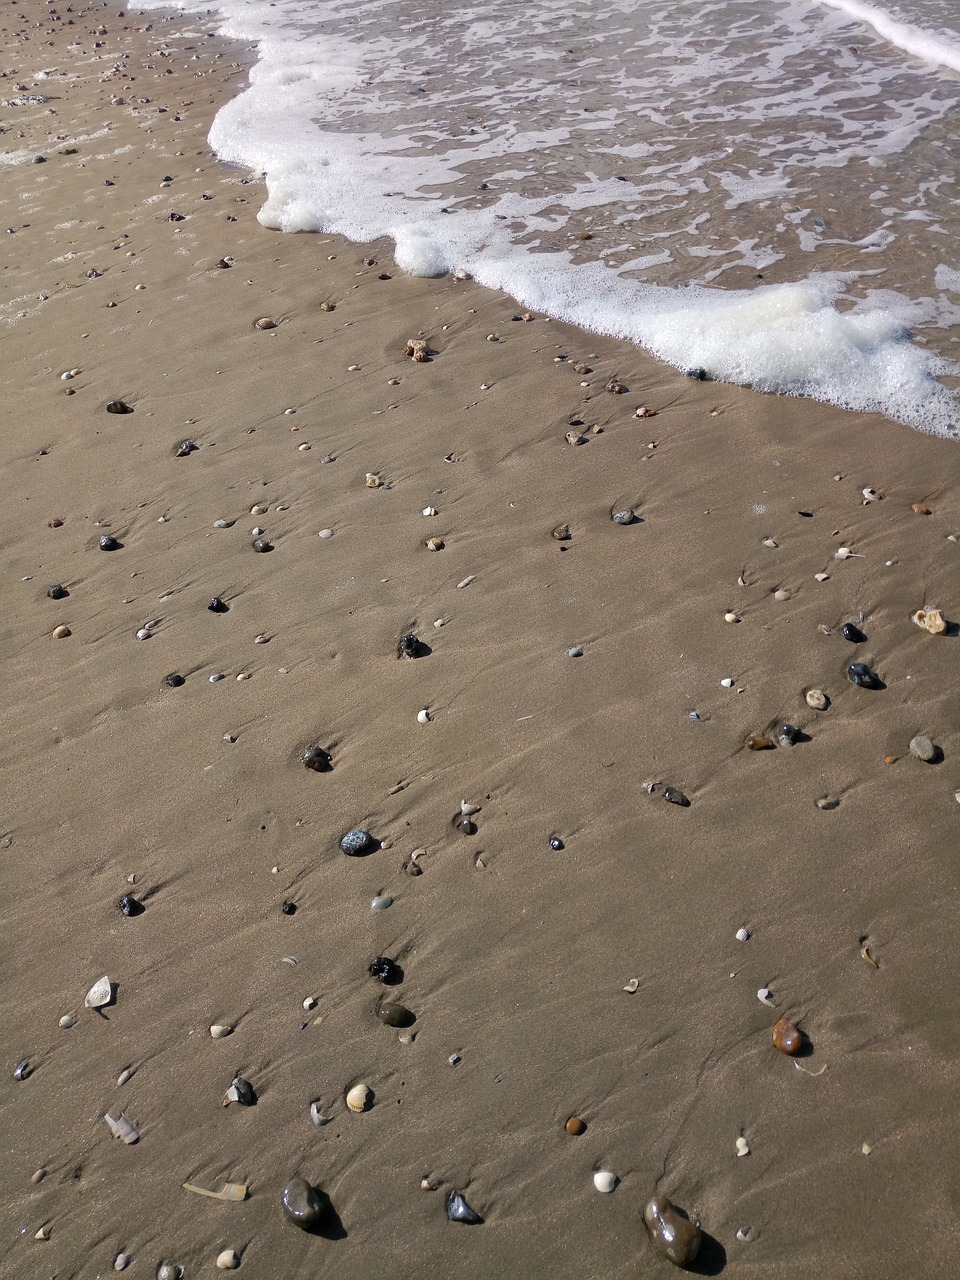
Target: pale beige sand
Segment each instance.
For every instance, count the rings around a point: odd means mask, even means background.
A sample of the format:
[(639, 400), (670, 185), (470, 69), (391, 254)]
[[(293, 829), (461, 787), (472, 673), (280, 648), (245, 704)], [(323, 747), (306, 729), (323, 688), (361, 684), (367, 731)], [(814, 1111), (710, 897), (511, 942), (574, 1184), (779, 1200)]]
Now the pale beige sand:
[[(652, 1253), (639, 1214), (657, 1186), (704, 1223), (706, 1274), (870, 1280), (951, 1275), (960, 1257), (956, 1202), (957, 642), (913, 627), (908, 613), (929, 600), (960, 618), (958, 447), (876, 419), (685, 379), (636, 350), (544, 320), (517, 321), (514, 302), (465, 282), (406, 279), (383, 246), (267, 233), (254, 220), (262, 189), (217, 166), (202, 141), (214, 109), (232, 93), (237, 53), (169, 21), (94, 9), (34, 29), (45, 8), (32, 0), (5, 12), (6, 100), (18, 84), (57, 95), (51, 106), (3, 110), (5, 149), (45, 153), (47, 164), (6, 170), (3, 321), (4, 764), (2, 1275), (104, 1276), (121, 1249), (145, 1278), (165, 1259), (207, 1276), (221, 1248), (242, 1251), (242, 1276), (618, 1280), (670, 1272)], [(279, 1191), (297, 1170), (329, 1192), (345, 1233), (339, 1241), (305, 1236), (281, 1219)], [(412, 1045), (373, 1016), (380, 988), (365, 971), (378, 953), (399, 959), (406, 978), (395, 994), (418, 1015)], [(771, 1047), (771, 1024), (784, 1012), (800, 1019), (812, 1049), (799, 1070)], [(801, 725), (812, 739), (791, 749), (749, 753), (743, 740), (782, 720)], [(250, 1184), (246, 1203), (227, 1206), (183, 1192), (181, 1182)], [(338, 852), (339, 836), (359, 823), (389, 846), (359, 860)], [(445, 1221), (443, 1196), (458, 1187), (486, 1221), (472, 1230)], [(105, 972), (119, 987), (103, 1017), (82, 1008), (85, 990)], [(143, 1131), (136, 1147), (113, 1141), (101, 1117), (122, 1110)], [(874, 664), (888, 688), (863, 692), (843, 675), (857, 658)], [(257, 1087), (256, 1108), (219, 1105), (237, 1071)], [(348, 1115), (341, 1096), (358, 1079), (376, 1091), (369, 1114)], [(928, 767), (906, 750), (915, 732), (931, 734), (946, 760)], [(397, 639), (413, 627), (433, 651), (412, 663), (396, 658)], [(315, 742), (332, 751), (331, 773), (306, 772), (297, 752)], [(438, 354), (426, 365), (403, 361), (405, 339), (422, 331)], [(475, 838), (451, 829), (462, 798), (480, 805)], [(126, 920), (116, 908), (132, 874), (146, 913)], [(685, 810), (644, 791), (651, 778), (683, 789)], [(135, 83), (96, 80), (125, 51)], [(810, 685), (834, 699), (818, 716), (802, 700)], [(600, 1166), (622, 1180), (611, 1196), (592, 1188)], [(566, 445), (570, 418), (582, 417), (589, 443)], [(307, 1108), (319, 1097), (334, 1119), (315, 1129)], [(250, 550), (257, 523), (276, 547), (268, 556)], [(623, 529), (609, 515), (624, 503), (643, 519)], [(837, 630), (859, 621), (869, 640), (854, 647)], [(32, 74), (53, 66), (81, 72), (42, 84)], [(124, 543), (111, 555), (95, 549), (105, 529)], [(579, 1139), (562, 1131), (573, 1112), (589, 1125)], [(135, 412), (105, 413), (117, 395)], [(417, 847), (422, 876), (404, 871)]]

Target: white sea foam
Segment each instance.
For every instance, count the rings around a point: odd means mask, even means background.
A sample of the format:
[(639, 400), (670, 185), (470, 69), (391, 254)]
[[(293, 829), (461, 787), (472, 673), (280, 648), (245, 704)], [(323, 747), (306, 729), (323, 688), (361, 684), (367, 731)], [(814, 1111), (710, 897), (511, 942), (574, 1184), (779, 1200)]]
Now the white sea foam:
[(858, 21), (868, 24), (885, 40), (912, 55), (932, 64), (960, 71), (960, 42), (955, 33), (931, 31), (918, 26), (887, 10), (860, 0), (819, 0), (823, 4), (845, 12)]
[[(951, 433), (960, 407), (936, 378), (953, 366), (906, 335), (905, 325), (941, 325), (945, 314), (924, 246), (932, 226), (957, 224), (950, 196), (951, 152), (923, 151), (938, 129), (956, 151), (950, 124), (960, 89), (894, 56), (873, 57), (848, 45), (853, 0), (826, 0), (818, 10), (799, 0), (547, 0), (463, 0), (453, 7), (416, 0), (224, 0), (217, 20), (224, 33), (258, 45), (248, 88), (219, 112), (209, 138), (219, 156), (267, 176), (262, 225), (284, 231), (332, 231), (360, 242), (391, 236), (398, 267), (430, 277), (459, 268), (533, 309), (641, 344), (663, 360), (762, 390), (815, 397), (854, 409), (876, 410), (925, 430)], [(800, 281), (741, 287), (760, 271), (782, 281), (786, 261)], [(739, 291), (708, 287), (718, 280), (738, 282)], [(936, 8), (950, 0), (910, 0)]]

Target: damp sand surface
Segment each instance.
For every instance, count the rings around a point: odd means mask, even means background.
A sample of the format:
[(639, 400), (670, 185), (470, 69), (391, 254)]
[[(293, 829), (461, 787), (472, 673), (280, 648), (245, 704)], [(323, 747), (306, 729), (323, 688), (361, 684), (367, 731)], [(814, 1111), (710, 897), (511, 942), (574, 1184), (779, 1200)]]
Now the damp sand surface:
[[(474, 282), (407, 278), (382, 244), (269, 233), (255, 222), (263, 188), (215, 162), (204, 141), (212, 116), (246, 74), (245, 53), (166, 17), (77, 8), (59, 24), (34, 3), (5, 17), (9, 99), (21, 83), (53, 100), (4, 110), (5, 141), (47, 158), (9, 173), (5, 191), (3, 508), (6, 706), (3, 794), (3, 1270), (19, 1277), (106, 1274), (121, 1250), (144, 1277), (166, 1260), (200, 1276), (229, 1248), (249, 1276), (626, 1278), (659, 1273), (641, 1218), (656, 1189), (702, 1221), (707, 1274), (889, 1280), (959, 1256), (951, 1130), (960, 1074), (953, 1021), (958, 751), (955, 698), (960, 510), (956, 445), (880, 419), (685, 378), (635, 349), (522, 311)], [(307, 1236), (283, 1218), (279, 1194), (298, 1172), (329, 1195), (336, 1215), (325, 1235)], [(772, 1026), (787, 1015), (807, 1036), (795, 1062), (773, 1049)], [(384, 844), (364, 857), (344, 857), (339, 838), (359, 825)], [(934, 637), (908, 618), (926, 603), (941, 606), (952, 626)], [(443, 1197), (459, 1189), (484, 1224), (448, 1223)], [(245, 1201), (218, 1203), (181, 1188), (246, 1184)], [(803, 731), (796, 746), (746, 750), (785, 722)], [(385, 992), (417, 1017), (398, 1030), (376, 1016)], [(397, 961), (403, 981), (384, 989), (366, 970), (378, 955)], [(115, 1140), (102, 1116), (122, 1112), (141, 1134), (133, 1146)], [(220, 1105), (237, 1074), (255, 1086), (256, 1106)], [(103, 974), (115, 984), (112, 1005), (85, 1010), (84, 995)], [(867, 662), (886, 688), (862, 689), (845, 679), (851, 661)], [(373, 1089), (373, 1106), (353, 1115), (343, 1097), (358, 1082)], [(943, 754), (928, 765), (908, 751), (919, 733)], [(329, 772), (301, 766), (310, 745), (330, 753)], [(402, 355), (419, 334), (434, 354), (421, 364)], [(396, 656), (408, 632), (422, 641), (415, 660)], [(611, 1195), (594, 1189), (600, 1168), (620, 1179)], [(116, 904), (127, 893), (146, 908), (127, 918)], [(809, 688), (827, 691), (827, 711), (807, 706)], [(468, 800), (472, 835), (452, 825)], [(274, 550), (251, 550), (256, 526)]]

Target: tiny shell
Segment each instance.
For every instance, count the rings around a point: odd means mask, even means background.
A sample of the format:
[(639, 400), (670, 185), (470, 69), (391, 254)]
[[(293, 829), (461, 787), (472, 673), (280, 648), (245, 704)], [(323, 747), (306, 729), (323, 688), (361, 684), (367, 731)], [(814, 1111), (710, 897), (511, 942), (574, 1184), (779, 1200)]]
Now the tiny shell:
[(216, 1259), (216, 1265), (218, 1269), (225, 1270), (238, 1268), (240, 1264), (240, 1258), (236, 1251), (232, 1249), (226, 1249), (219, 1254)]
[(724, 614), (724, 621), (728, 623), (736, 623), (740, 621), (739, 616), (735, 612), (729, 611)]
[(112, 994), (112, 987), (109, 977), (105, 975), (90, 988), (85, 998), (85, 1006), (94, 1009), (109, 1005)]
[(821, 572), (814, 575), (816, 581), (821, 583), (825, 581), (829, 580), (829, 576), (826, 572)]
[(71, 629), (65, 625), (58, 625), (52, 633), (53, 638), (67, 638), (72, 634)]
[(639, 988), (639, 980), (636, 978), (632, 978), (623, 988), (624, 991), (630, 994), (635, 994)]
[(364, 1112), (370, 1104), (372, 1092), (366, 1084), (360, 1083), (350, 1088), (345, 1097), (346, 1105), (351, 1112), (358, 1113)]
[(773, 1007), (774, 1003), (770, 990), (766, 987), (762, 987), (757, 992), (757, 999), (762, 1002)]
[(734, 687), (735, 682), (733, 678), (726, 677), (720, 681), (721, 686), (725, 688), (730, 688)]
[(311, 1011), (318, 1006), (318, 1000), (312, 996), (307, 996), (302, 1002), (302, 1008), (306, 1011)]
[(570, 431), (565, 434), (565, 439), (568, 444), (573, 446), (580, 445), (587, 442), (587, 438), (576, 431)]
[(121, 1087), (127, 1083), (132, 1077), (134, 1073), (132, 1068), (125, 1068), (119, 1075), (117, 1081), (117, 1086)]
[(863, 556), (853, 552), (847, 547), (840, 547), (835, 554), (835, 559), (840, 560), (845, 560), (851, 558), (863, 558)]
[(39, 1240), (48, 1240), (50, 1237), (51, 1231), (48, 1226), (44, 1225), (34, 1234), (34, 1239)]
[(332, 1115), (325, 1113), (322, 1109), (319, 1101), (313, 1101), (310, 1106), (310, 1117), (312, 1122), (315, 1126), (320, 1127), (330, 1122)]
[(419, 711), (417, 717), (418, 722), (422, 724), (427, 724), (432, 720), (428, 709), (424, 708)]
[(437, 515), (437, 511), (433, 506), (428, 506), (422, 509), (422, 515), (426, 517), (431, 517)]
[(377, 473), (366, 473), (365, 484), (367, 488), (379, 488), (382, 484), (382, 479)]
[(318, 536), (322, 539), (331, 539), (334, 535), (334, 530), (329, 528), (325, 528), (319, 532)]
[(750, 1147), (745, 1137), (741, 1136), (736, 1139), (736, 1148), (737, 1156), (740, 1157), (748, 1156), (750, 1153)]
[(924, 505), (919, 503), (913, 503), (911, 506), (911, 510), (915, 513), (919, 515), (927, 516), (932, 514), (931, 509)]
[(762, 540), (762, 545), (768, 548), (773, 549), (777, 548), (779, 544), (772, 538), (767, 538)]
[(123, 1252), (119, 1252), (116, 1257), (113, 1264), (114, 1270), (119, 1272), (126, 1269), (131, 1259), (131, 1256)]
[(425, 545), (428, 550), (436, 552), (443, 549), (445, 544), (442, 538), (434, 537), (426, 541)]
[(882, 496), (876, 489), (868, 487), (862, 490), (863, 499), (865, 504), (881, 500)]
[(269, 317), (261, 317), (255, 321), (255, 327), (259, 330), (269, 330), (277, 327), (277, 322), (273, 319)]
[(750, 934), (746, 928), (741, 928), (737, 930), (735, 937), (740, 942), (745, 942), (749, 940)]
[(224, 1038), (230, 1035), (233, 1029), (232, 1026), (221, 1024), (214, 1024), (209, 1027), (209, 1033), (212, 1038), (217, 1039)]
[(59, 1020), (58, 1024), (61, 1029), (70, 1029), (75, 1025), (76, 1019), (71, 1015), (67, 1014), (62, 1016)]
[(605, 1170), (598, 1170), (594, 1173), (593, 1180), (594, 1184), (597, 1190), (602, 1193), (608, 1193), (614, 1190), (618, 1181), (617, 1176), (612, 1172)]

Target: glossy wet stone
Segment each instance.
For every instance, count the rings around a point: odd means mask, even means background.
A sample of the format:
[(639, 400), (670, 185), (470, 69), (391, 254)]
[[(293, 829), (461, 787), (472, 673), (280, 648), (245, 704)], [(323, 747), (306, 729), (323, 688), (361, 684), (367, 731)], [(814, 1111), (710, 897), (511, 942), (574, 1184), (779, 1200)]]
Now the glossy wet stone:
[(470, 1225), (480, 1224), (483, 1220), (469, 1205), (461, 1192), (452, 1191), (447, 1195), (446, 1208), (447, 1216), (450, 1221)]
[(107, 401), (106, 408), (107, 412), (113, 414), (128, 414), (133, 412), (133, 409), (124, 402), (118, 399)]
[(273, 549), (273, 545), (265, 539), (261, 538), (256, 538), (251, 544), (253, 551), (259, 553), (270, 553)]
[(382, 1004), (377, 1011), (377, 1016), (385, 1025), (396, 1028), (403, 1028), (412, 1025), (415, 1020), (415, 1015), (403, 1005), (391, 1002)]
[(384, 956), (377, 956), (368, 967), (368, 973), (382, 983), (387, 984), (398, 981), (400, 976), (399, 966), (392, 960)]
[(48, 588), (47, 595), (51, 600), (59, 600), (67, 597), (69, 593), (65, 587), (61, 584), (53, 584)]
[(777, 1021), (773, 1029), (773, 1044), (776, 1049), (787, 1056), (794, 1056), (799, 1053), (802, 1046), (803, 1036), (799, 1028), (788, 1019), (784, 1017)]
[(688, 1218), (665, 1195), (655, 1195), (648, 1202), (643, 1211), (644, 1221), (655, 1249), (665, 1258), (677, 1266), (684, 1267), (695, 1261), (702, 1241), (699, 1225)]
[(346, 833), (340, 842), (340, 849), (346, 854), (351, 856), (363, 853), (372, 848), (375, 842), (371, 834), (365, 830), (357, 828)]
[(850, 664), (847, 670), (847, 676), (849, 681), (854, 684), (867, 689), (876, 689), (880, 687), (880, 680), (866, 663), (857, 662)]
[(635, 514), (633, 510), (629, 508), (623, 508), (615, 511), (612, 515), (613, 522), (623, 526), (632, 524), (635, 518)]
[(330, 754), (320, 746), (314, 745), (307, 748), (301, 756), (301, 761), (305, 768), (318, 772), (326, 772), (332, 769), (332, 760)]
[(170, 673), (163, 679), (163, 684), (170, 688), (177, 688), (185, 685), (185, 678), (178, 673)]
[(111, 535), (100, 535), (99, 542), (99, 549), (102, 551), (114, 551), (120, 548), (120, 544), (116, 538)]
[(673, 804), (683, 807), (690, 807), (690, 801), (682, 791), (672, 786), (667, 786), (664, 790), (664, 799)]
[(223, 614), (229, 611), (229, 606), (221, 597), (213, 597), (210, 601), (207, 607), (209, 611), (218, 614)]
[(790, 724), (782, 724), (779, 728), (779, 744), (784, 747), (793, 745), (798, 741), (801, 732), (798, 727)]
[(144, 904), (137, 899), (132, 895), (128, 894), (122, 896), (118, 903), (118, 907), (122, 914), (127, 917), (136, 917), (143, 913), (145, 909)]
[(288, 899), (281, 904), (281, 910), (284, 915), (291, 916), (297, 913), (297, 905)]
[(420, 655), (421, 651), (421, 644), (417, 637), (414, 633), (407, 633), (401, 639), (398, 644), (398, 656), (405, 658), (414, 659)]
[(863, 632), (853, 623), (845, 623), (841, 629), (841, 633), (844, 639), (852, 643), (857, 644), (866, 642), (867, 638)]
[(561, 837), (555, 835), (550, 837), (549, 842), (549, 847), (555, 851), (560, 851), (564, 849), (564, 842)]
[(198, 450), (199, 446), (191, 440), (187, 439), (179, 443), (176, 449), (176, 458), (185, 457), (193, 452)]
[(329, 1200), (325, 1193), (310, 1184), (300, 1176), (295, 1176), (284, 1188), (281, 1195), (281, 1206), (286, 1218), (302, 1229), (308, 1231), (316, 1230), (324, 1225), (329, 1213)]

